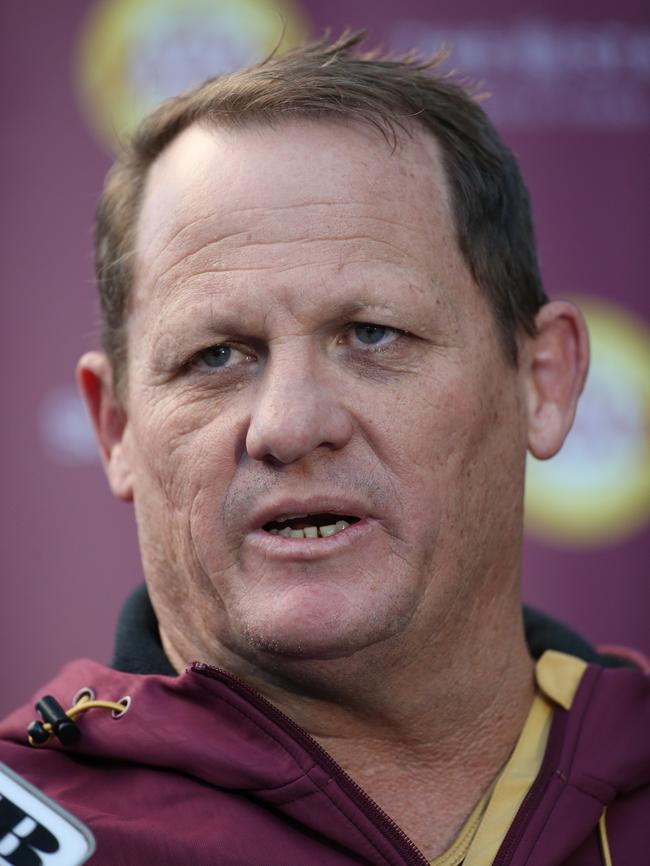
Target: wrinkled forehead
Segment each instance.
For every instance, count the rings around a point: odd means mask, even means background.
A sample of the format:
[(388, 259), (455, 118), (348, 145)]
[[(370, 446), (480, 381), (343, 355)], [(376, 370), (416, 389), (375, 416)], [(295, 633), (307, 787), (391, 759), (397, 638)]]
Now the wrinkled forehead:
[(324, 220), (344, 220), (347, 207), (351, 220), (371, 215), (400, 222), (413, 230), (426, 231), (433, 220), (451, 223), (449, 197), (439, 146), (433, 136), (415, 125), (409, 134), (398, 132), (397, 146), (393, 149), (378, 130), (367, 124), (324, 120), (292, 120), (273, 125), (252, 122), (241, 128), (228, 128), (196, 124), (183, 131), (156, 160), (149, 171), (136, 232), (137, 255), (155, 259), (192, 228), (194, 235), (204, 222), (206, 232), (214, 232), (217, 217), (224, 233), (245, 231), (248, 223), (253, 227), (259, 214), (266, 212), (281, 222), (288, 235), (299, 235), (301, 228), (319, 208)]

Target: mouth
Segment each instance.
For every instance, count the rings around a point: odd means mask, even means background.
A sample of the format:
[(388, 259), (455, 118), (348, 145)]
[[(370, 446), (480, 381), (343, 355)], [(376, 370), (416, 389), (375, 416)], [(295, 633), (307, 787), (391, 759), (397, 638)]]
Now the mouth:
[(280, 516), (264, 524), (261, 529), (271, 535), (277, 535), (287, 538), (299, 539), (304, 538), (310, 539), (327, 538), (342, 532), (354, 524), (359, 522), (361, 518), (355, 515), (345, 515), (330, 513), (310, 513), (308, 514), (297, 514)]

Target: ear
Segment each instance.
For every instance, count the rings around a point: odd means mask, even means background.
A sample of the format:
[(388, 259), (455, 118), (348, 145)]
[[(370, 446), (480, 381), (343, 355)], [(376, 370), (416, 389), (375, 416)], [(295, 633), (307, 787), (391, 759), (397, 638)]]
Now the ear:
[(528, 448), (537, 459), (548, 459), (559, 451), (573, 423), (578, 398), (584, 385), (589, 363), (589, 346), (587, 330), (583, 317), (577, 307), (567, 301), (552, 301), (541, 308), (536, 317), (537, 334), (526, 340), (522, 359), (526, 383), (528, 410)]
[(82, 357), (77, 366), (77, 381), (95, 430), (103, 465), (112, 493), (117, 497), (125, 501), (132, 501), (133, 497), (132, 477), (128, 441), (128, 414), (115, 392), (112, 364), (103, 352), (89, 352)]

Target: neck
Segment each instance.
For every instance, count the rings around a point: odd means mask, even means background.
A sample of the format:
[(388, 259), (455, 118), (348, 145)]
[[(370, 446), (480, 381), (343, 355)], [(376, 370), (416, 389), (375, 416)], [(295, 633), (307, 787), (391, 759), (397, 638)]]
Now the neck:
[[(534, 694), (533, 664), (528, 653), (520, 620), (503, 626), (488, 638), (476, 637), (472, 652), (440, 655), (442, 665), (429, 658), (428, 675), (413, 664), (402, 668), (400, 677), (390, 679), (383, 656), (382, 688), (373, 705), (368, 699), (325, 705), (315, 701), (307, 704), (285, 697), (284, 710), (310, 732), (381, 808), (397, 822), (428, 859), (441, 855), (453, 842), (466, 819), (491, 785), (511, 754), (528, 715)], [(354, 706), (364, 706), (363, 712), (349, 709)]]
[(447, 621), (428, 642), (419, 641), (415, 646), (378, 644), (351, 657), (316, 663), (292, 662), (263, 668), (224, 658), (222, 665), (238, 674), (313, 736), (430, 858), (442, 854), (507, 760), (526, 720), (534, 694), (533, 665), (525, 643), (519, 598), (501, 599), (495, 611), (477, 603), (462, 620)]
[(486, 764), (488, 773), (497, 771), (512, 748), (523, 725), (534, 694), (533, 664), (526, 646), (519, 607), (516, 619), (506, 618), (484, 636), (469, 627), (456, 634), (464, 649), (439, 646), (433, 641), (432, 652), (417, 654), (402, 646), (396, 654), (379, 645), (353, 668), (349, 658), (339, 663), (331, 662), (328, 675), (319, 677), (320, 690), (309, 692), (294, 674), (291, 690), (269, 679), (259, 680), (254, 685), (346, 765), (365, 750), (412, 754), (420, 764), (445, 770), (453, 766), (468, 766), (472, 773), (478, 764)]

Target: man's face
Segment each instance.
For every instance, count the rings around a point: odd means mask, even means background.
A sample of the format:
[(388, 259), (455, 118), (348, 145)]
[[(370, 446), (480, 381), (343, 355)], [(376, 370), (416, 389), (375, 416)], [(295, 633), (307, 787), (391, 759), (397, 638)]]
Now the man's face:
[(135, 286), (128, 326), (127, 424), (122, 445), (130, 467), (145, 570), (165, 640), (184, 661), (197, 657), (217, 663), (239, 656), (263, 664), (265, 659), (343, 657), (384, 640), (422, 642), (451, 618), (512, 579), (517, 567), (526, 432), (518, 374), (505, 360), (490, 312), (457, 250), (447, 190), (435, 140), (418, 130), (393, 153), (375, 130), (318, 121), (230, 131), (189, 128), (168, 149), (151, 169), (138, 226)]

